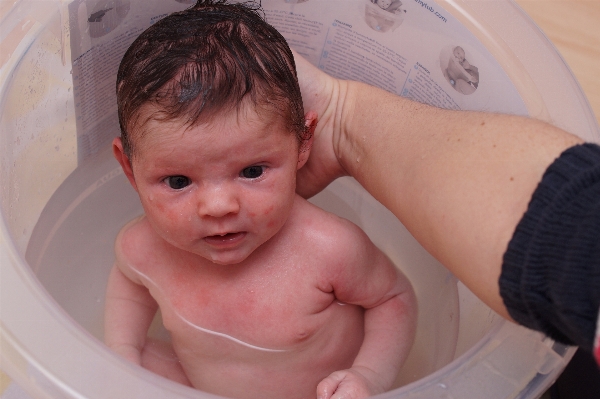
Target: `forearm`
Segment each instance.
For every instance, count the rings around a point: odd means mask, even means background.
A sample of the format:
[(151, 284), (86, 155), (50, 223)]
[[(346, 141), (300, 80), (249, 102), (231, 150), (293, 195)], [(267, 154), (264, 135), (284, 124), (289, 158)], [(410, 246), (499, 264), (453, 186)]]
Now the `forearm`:
[(131, 281), (121, 273), (119, 269), (115, 266), (111, 272), (109, 279), (106, 296), (105, 315), (105, 342), (109, 347), (136, 364), (140, 364), (140, 355), (145, 343), (148, 329), (157, 310), (157, 305), (146, 288)]
[(407, 357), (413, 342), (417, 323), (417, 308), (416, 301), (413, 291), (409, 289), (378, 306), (365, 311), (365, 336), (360, 350), (353, 364), (352, 368), (366, 374), (370, 381), (380, 387), (382, 392), (390, 389)]
[(446, 111), (410, 101), (357, 82), (339, 82), (338, 96), (331, 100), (338, 103), (333, 140), (334, 149), (341, 166), (385, 206), (392, 211), (423, 246), (447, 267), (477, 295), (496, 311), (506, 317), (506, 310), (499, 295), (498, 282), (504, 252), (518, 222), (525, 211), (531, 195), (548, 165), (565, 149), (581, 141), (568, 133), (541, 122), (520, 117), (483, 113)]

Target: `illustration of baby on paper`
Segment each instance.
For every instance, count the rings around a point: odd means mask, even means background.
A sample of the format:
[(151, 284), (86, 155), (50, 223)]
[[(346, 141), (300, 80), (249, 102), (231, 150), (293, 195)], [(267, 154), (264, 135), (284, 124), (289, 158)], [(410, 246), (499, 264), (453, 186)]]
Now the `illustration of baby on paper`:
[(377, 31), (381, 32), (394, 31), (403, 21), (405, 11), (402, 7), (403, 3), (399, 0), (366, 0), (365, 9), (365, 20), (368, 26)]
[(465, 50), (460, 46), (453, 46), (443, 49), (440, 55), (440, 66), (445, 78), (452, 86), (457, 91), (466, 95), (474, 93), (477, 89), (479, 84), (479, 71), (477, 67), (470, 64), (466, 58)]

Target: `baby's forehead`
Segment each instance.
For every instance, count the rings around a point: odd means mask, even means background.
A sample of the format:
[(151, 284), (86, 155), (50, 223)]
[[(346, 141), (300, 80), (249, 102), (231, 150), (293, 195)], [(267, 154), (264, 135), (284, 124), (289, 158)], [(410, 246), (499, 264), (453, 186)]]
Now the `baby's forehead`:
[(155, 104), (144, 104), (139, 110), (128, 130), (130, 138), (134, 145), (142, 144), (144, 138), (150, 136), (157, 138), (162, 135), (168, 138), (173, 133), (177, 132), (181, 134), (189, 130), (199, 127), (215, 128), (237, 126), (241, 127), (245, 130), (250, 129), (260, 129), (275, 134), (279, 133), (294, 134), (285, 127), (287, 126), (285, 117), (279, 113), (264, 107), (255, 106), (246, 102), (238, 107), (231, 107), (215, 110), (192, 122), (189, 114), (176, 117), (169, 117), (165, 109)]

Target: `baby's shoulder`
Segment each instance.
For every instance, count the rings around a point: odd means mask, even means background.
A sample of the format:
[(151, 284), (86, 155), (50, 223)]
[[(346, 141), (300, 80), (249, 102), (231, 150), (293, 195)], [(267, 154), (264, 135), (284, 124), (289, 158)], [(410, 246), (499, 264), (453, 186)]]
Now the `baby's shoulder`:
[(370, 239), (360, 227), (348, 220), (331, 213), (325, 211), (310, 203), (304, 203), (302, 207), (302, 224), (297, 226), (301, 236), (297, 252), (301, 254), (303, 260), (307, 261), (311, 265), (318, 286), (326, 292), (334, 285), (340, 287), (356, 283), (357, 276), (369, 276), (372, 270), (384, 268), (389, 271), (394, 269), (385, 255)]
[(156, 234), (150, 225), (145, 215), (143, 215), (132, 220), (122, 227), (116, 238), (114, 247), (117, 264), (123, 267), (129, 267), (145, 263), (144, 260), (151, 256), (150, 251), (156, 251), (158, 244)]
[(341, 249), (345, 253), (349, 253), (348, 248), (353, 248), (359, 250), (373, 245), (368, 237), (360, 227), (348, 220), (326, 211), (311, 203), (303, 199), (299, 199), (299, 213), (297, 231), (301, 232), (305, 240), (314, 248), (321, 248), (331, 253), (338, 254)]

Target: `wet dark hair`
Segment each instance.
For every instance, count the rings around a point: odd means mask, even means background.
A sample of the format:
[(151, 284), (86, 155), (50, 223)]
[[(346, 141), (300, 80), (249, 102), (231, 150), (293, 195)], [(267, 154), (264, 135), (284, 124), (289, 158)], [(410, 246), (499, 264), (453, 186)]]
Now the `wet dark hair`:
[[(286, 128), (297, 136), (299, 141), (308, 139), (301, 96), (293, 56), (287, 42), (279, 32), (265, 21), (259, 4), (254, 2), (230, 3), (225, 0), (199, 0), (192, 8), (172, 14), (157, 22), (141, 34), (131, 45), (122, 59), (117, 76), (117, 94), (118, 114), (124, 151), (129, 158), (134, 151), (128, 129), (151, 119), (163, 121), (181, 120), (188, 126), (208, 121), (221, 112), (240, 109), (243, 103), (249, 99), (253, 105), (282, 117)], [(156, 111), (145, 120), (140, 120), (140, 109), (147, 104), (156, 105)]]

